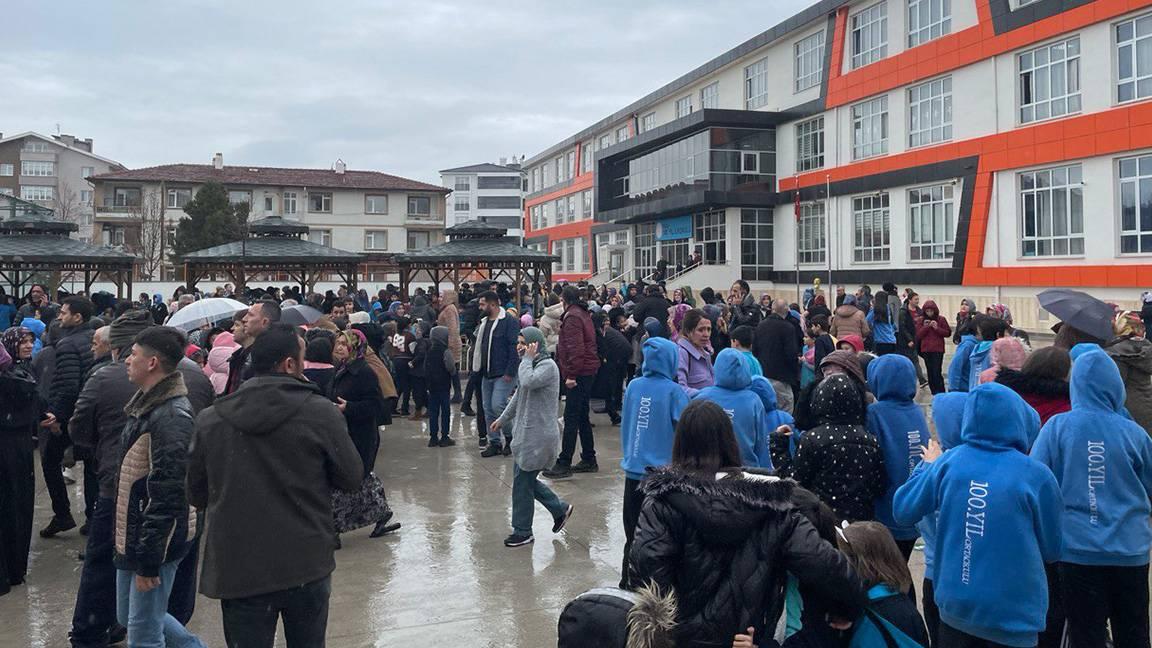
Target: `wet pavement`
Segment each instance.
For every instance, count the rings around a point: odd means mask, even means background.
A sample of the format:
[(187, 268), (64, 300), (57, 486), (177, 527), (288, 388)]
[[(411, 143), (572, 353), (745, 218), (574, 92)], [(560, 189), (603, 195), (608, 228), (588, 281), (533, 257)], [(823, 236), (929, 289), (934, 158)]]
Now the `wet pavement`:
[[(551, 517), (537, 505), (534, 545), (509, 550), (501, 542), (510, 533), (511, 457), (480, 458), (474, 420), (454, 410), (452, 426), (459, 445), (451, 448), (428, 448), (425, 423), (401, 419), (384, 431), (377, 466), (402, 529), (393, 535), (371, 540), (368, 528), (343, 535), (333, 580), (327, 644), (334, 647), (370, 646), (539, 647), (556, 645), (556, 622), (564, 604), (580, 593), (595, 586), (613, 586), (618, 582), (624, 537), (620, 514), (624, 474), (620, 470), (619, 432), (604, 415), (592, 414), (601, 471), (552, 483), (555, 492), (575, 506), (574, 518), (562, 534), (551, 534)], [(0, 646), (65, 647), (82, 563), (75, 558), (85, 542), (74, 530), (53, 539), (34, 537), (28, 583), (0, 598)], [(200, 597), (190, 627), (211, 647), (224, 646), (218, 602)], [(36, 530), (51, 517), (50, 499), (40, 482), (36, 502)], [(80, 486), (70, 487), (77, 522), (83, 520)], [(924, 570), (919, 550), (912, 557), (913, 575), (918, 583)]]

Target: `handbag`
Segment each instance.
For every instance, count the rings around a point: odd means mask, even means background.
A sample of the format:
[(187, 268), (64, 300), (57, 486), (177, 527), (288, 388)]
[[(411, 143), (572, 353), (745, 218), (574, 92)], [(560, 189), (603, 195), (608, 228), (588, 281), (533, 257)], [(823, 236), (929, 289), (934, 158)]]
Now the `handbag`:
[(331, 492), (334, 524), (337, 534), (376, 524), (392, 512), (387, 502), (382, 481), (373, 473), (368, 474), (356, 491), (347, 491), (335, 490)]

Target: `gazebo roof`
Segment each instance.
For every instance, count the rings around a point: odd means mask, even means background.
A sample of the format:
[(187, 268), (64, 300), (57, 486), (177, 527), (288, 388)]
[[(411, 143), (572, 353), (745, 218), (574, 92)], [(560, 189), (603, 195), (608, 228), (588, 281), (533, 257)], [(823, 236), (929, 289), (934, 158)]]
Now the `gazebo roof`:
[(311, 229), (299, 221), (286, 219), (280, 216), (270, 216), (251, 222), (248, 227), (250, 233), (257, 236), (296, 236), (308, 233)]
[(500, 238), (505, 237), (507, 233), (507, 229), (493, 224), (477, 220), (471, 220), (445, 229), (445, 234), (452, 239), (465, 238)]
[(67, 264), (120, 265), (130, 268), (135, 260), (134, 256), (109, 248), (92, 246), (75, 239), (48, 234), (19, 234), (5, 233), (0, 235), (0, 263), (20, 262), (26, 264), (63, 265)]
[(309, 241), (293, 237), (277, 236), (250, 237), (244, 241), (236, 241), (187, 253), (180, 258), (184, 263), (237, 263), (242, 260), (254, 263), (271, 263), (282, 262), (286, 264), (315, 263), (355, 263), (362, 259), (364, 255), (322, 245)]

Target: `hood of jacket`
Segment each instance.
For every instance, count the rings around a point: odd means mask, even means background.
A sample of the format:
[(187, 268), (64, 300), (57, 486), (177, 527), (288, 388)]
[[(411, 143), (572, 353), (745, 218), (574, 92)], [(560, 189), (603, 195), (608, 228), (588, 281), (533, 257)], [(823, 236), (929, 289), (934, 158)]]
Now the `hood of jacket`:
[[(939, 308), (935, 301), (931, 300), (927, 300), (922, 306), (920, 312), (923, 317), (927, 317), (929, 319), (937, 319), (941, 314)], [(933, 315), (929, 317), (926, 313), (930, 310), (933, 311)]]
[(840, 343), (846, 343), (852, 346), (856, 353), (864, 352), (865, 348), (864, 340), (861, 336), (854, 334), (848, 334), (840, 337), (838, 341)]
[(1018, 395), (1006, 386), (995, 383), (986, 383), (970, 391), (965, 406), (961, 434), (962, 443), (992, 450), (1016, 450), (1022, 453), (1028, 453), (1031, 441), (1037, 436), (1039, 429), (1039, 414)]
[(237, 391), (216, 401), (214, 406), (218, 415), (242, 433), (250, 435), (267, 435), (279, 430), (284, 423), (297, 415), (306, 402), (309, 395), (320, 395), (320, 388), (313, 383), (287, 375), (261, 375), (245, 381)]
[(714, 366), (715, 386), (731, 390), (740, 390), (747, 389), (752, 381), (752, 375), (742, 352), (734, 349), (729, 348), (723, 350), (718, 354)]
[(30, 317), (26, 317), (20, 322), (19, 326), (29, 329), (38, 341), (41, 338), (47, 326), (40, 320)]
[(1124, 407), (1126, 391), (1118, 369), (1112, 358), (1103, 352), (1092, 352), (1084, 354), (1073, 363), (1070, 384), (1071, 401), (1074, 409), (1093, 409), (1119, 413)]
[(914, 366), (908, 358), (900, 354), (893, 353), (882, 356), (872, 361), (868, 367), (868, 384), (870, 389), (879, 401), (898, 401), (911, 402), (915, 397), (917, 390), (917, 381)]
[(222, 373), (229, 373), (229, 361), (236, 347), (216, 346), (215, 344), (208, 354), (207, 363), (209, 367), (213, 372)]
[(942, 449), (946, 451), (962, 444), (961, 435), (964, 411), (968, 397), (967, 392), (951, 392), (938, 394), (933, 397), (932, 412), (933, 419)]
[(843, 318), (850, 318), (857, 313), (861, 313), (860, 309), (855, 305), (855, 301), (853, 299), (853, 303), (849, 304), (846, 296), (846, 302), (835, 309), (834, 314), (835, 316)]
[(990, 356), (991, 366), (1000, 369), (1004, 368), (1021, 369), (1027, 358), (1027, 351), (1020, 340), (1014, 337), (1004, 337), (994, 341), (991, 347)]
[(791, 498), (795, 486), (794, 482), (772, 478), (748, 479), (741, 474), (721, 479), (710, 479), (667, 468), (651, 469), (641, 487), (647, 497), (663, 499), (687, 518), (692, 526), (704, 532), (700, 535), (707, 544), (728, 546), (739, 545), (768, 518), (792, 507)]
[(447, 327), (443, 326), (436, 326), (431, 329), (429, 338), (434, 342), (438, 342), (447, 345), (449, 341), (449, 331)]
[(679, 358), (677, 345), (666, 338), (652, 337), (644, 342), (642, 349), (643, 357), (643, 375), (664, 378), (675, 381)]
[(819, 424), (864, 424), (865, 403), (860, 389), (854, 383), (852, 378), (845, 374), (835, 374), (824, 379), (813, 391), (811, 403), (811, 413), (815, 421)]
[(1001, 368), (997, 374), (995, 382), (1002, 384), (1022, 395), (1026, 394), (1047, 397), (1068, 399), (1070, 394), (1068, 381), (1029, 374), (1022, 371), (1009, 368)]
[(1118, 338), (1105, 347), (1105, 351), (1118, 363), (1129, 365), (1148, 373), (1152, 373), (1152, 343), (1142, 338)]

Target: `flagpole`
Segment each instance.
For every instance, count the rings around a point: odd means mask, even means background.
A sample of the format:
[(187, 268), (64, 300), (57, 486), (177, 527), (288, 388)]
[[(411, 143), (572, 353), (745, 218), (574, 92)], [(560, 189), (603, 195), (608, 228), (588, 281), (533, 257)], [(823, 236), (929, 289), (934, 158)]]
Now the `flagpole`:
[(830, 296), (833, 290), (832, 267), (832, 239), (831, 235), (832, 231), (832, 204), (830, 190), (830, 174), (826, 174), (826, 191), (825, 195), (826, 211), (827, 260), (828, 270), (828, 289)]
[(794, 200), (794, 212), (796, 227), (795, 248), (797, 304), (802, 300), (801, 294), (800, 259), (800, 223), (801, 217), (800, 188), (797, 174), (794, 178), (795, 193)]

